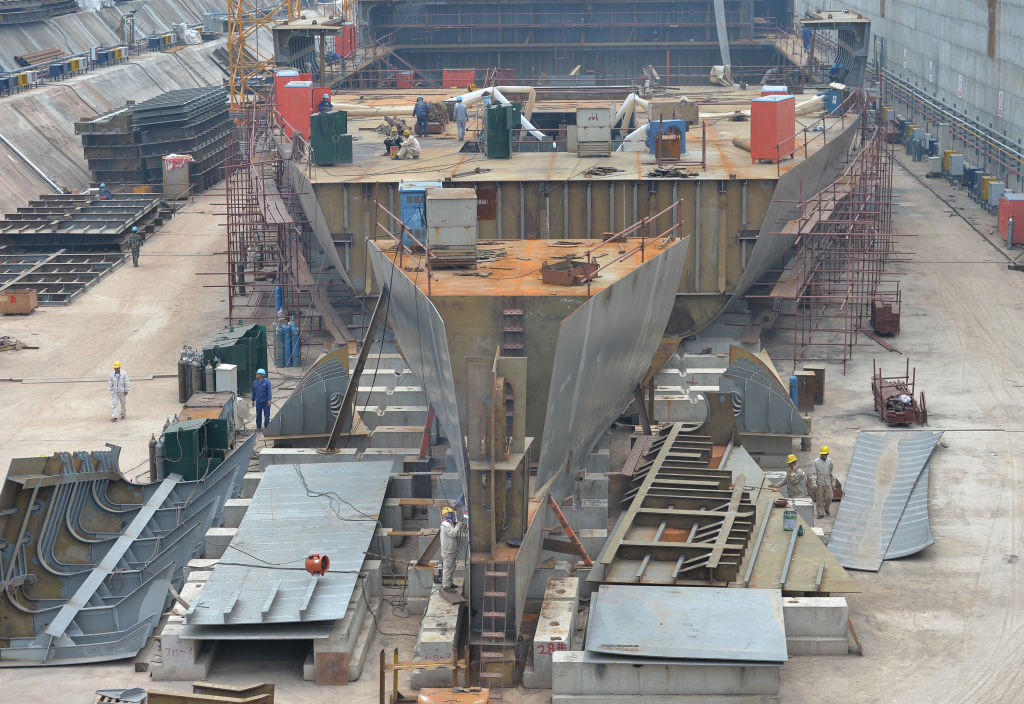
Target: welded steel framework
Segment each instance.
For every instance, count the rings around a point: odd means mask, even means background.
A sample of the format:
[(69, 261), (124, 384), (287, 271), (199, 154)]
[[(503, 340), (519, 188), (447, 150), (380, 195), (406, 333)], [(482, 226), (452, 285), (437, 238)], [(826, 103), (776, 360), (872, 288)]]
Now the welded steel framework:
[(897, 249), (898, 236), (892, 232), (892, 191), (893, 145), (886, 141), (884, 131), (871, 121), (874, 111), (863, 111), (861, 137), (851, 156), (851, 161), (837, 179), (820, 192), (793, 205), (795, 216), (777, 234), (796, 237), (786, 266), (774, 282), (757, 284), (747, 295), (749, 299), (770, 299), (779, 318), (774, 329), (789, 333), (791, 354), (773, 354), (775, 361), (792, 361), (794, 370), (800, 362), (841, 362), (844, 370), (863, 333), (871, 334), (871, 307), (877, 302), (900, 307), (899, 273), (891, 268), (905, 253)]

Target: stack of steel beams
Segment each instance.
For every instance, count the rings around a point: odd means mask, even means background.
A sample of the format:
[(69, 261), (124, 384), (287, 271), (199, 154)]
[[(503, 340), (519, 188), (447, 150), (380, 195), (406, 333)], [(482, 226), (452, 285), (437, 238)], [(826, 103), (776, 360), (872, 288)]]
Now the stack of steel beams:
[(0, 245), (7, 245), (6, 253), (15, 251), (28, 254), (48, 254), (63, 250), (70, 252), (119, 252), (131, 234), (131, 228), (136, 227), (145, 235), (163, 222), (171, 214), (160, 197), (151, 193), (112, 194), (109, 199), (102, 200), (95, 194), (48, 194), (0, 220)]
[(82, 136), (84, 152), (95, 181), (110, 184), (161, 184), (163, 179), (163, 157), (169, 154), (186, 154), (195, 159), (190, 168), (190, 182), (196, 191), (205, 190), (221, 179), (224, 160), (231, 130), (226, 91), (218, 86), (170, 91), (145, 102), (75, 124), (76, 133)]
[(10, 254), (0, 255), (0, 295), (13, 289), (28, 288), (36, 291), (39, 305), (67, 305), (126, 260), (122, 253), (69, 253), (61, 250), (53, 254)]

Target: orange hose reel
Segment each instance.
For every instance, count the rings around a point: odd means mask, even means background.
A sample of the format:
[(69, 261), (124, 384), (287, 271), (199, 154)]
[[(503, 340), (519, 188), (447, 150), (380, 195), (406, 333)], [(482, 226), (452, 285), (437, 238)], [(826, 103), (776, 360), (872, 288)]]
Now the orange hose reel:
[(327, 573), (329, 569), (330, 561), (328, 555), (313, 554), (306, 557), (305, 562), (305, 569), (312, 575), (323, 575)]

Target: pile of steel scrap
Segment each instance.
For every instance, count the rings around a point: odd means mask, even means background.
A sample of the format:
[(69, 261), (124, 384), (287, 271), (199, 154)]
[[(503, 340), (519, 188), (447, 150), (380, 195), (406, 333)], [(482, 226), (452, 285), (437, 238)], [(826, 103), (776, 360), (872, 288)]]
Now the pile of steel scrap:
[(183, 565), (201, 553), (205, 533), (210, 527), (221, 524), (225, 500), (237, 494), (254, 447), (253, 435), (201, 481), (184, 481), (176, 474), (154, 484), (135, 484), (122, 477), (118, 467), (119, 448), (90, 452), (59, 452), (50, 457), (13, 459), (0, 495), (0, 666), (43, 665), (106, 661), (135, 656), (143, 647), (171, 598), (169, 587), (181, 588)]
[(845, 488), (845, 496), (835, 521), (829, 548), (843, 566), (852, 569), (878, 571), (883, 560), (907, 556), (922, 550), (933, 543), (928, 517), (928, 487), (930, 471), (930, 456), (941, 435), (942, 431), (891, 431), (879, 433), (861, 432), (855, 447)]
[(905, 376), (884, 377), (880, 369), (873, 364), (873, 372), (871, 387), (874, 400), (874, 409), (879, 415), (880, 419), (890, 426), (917, 424), (926, 425), (928, 422), (928, 415), (924, 391), (921, 392), (919, 401), (914, 399), (916, 380), (916, 367), (911, 374), (908, 358)]

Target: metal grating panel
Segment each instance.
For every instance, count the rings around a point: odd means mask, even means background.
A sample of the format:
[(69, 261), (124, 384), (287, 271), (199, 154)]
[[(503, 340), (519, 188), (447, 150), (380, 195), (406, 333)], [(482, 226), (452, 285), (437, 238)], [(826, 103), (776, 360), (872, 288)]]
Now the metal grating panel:
[(784, 662), (788, 660), (781, 591), (768, 589), (733, 589), (727, 588), (602, 585), (590, 612), (585, 649), (591, 652), (659, 658), (764, 662)]
[(688, 238), (663, 251), (618, 281), (596, 294), (561, 322), (556, 346), (546, 414), (547, 419), (561, 419), (559, 423), (548, 423), (544, 433), (536, 484), (541, 485), (555, 477), (550, 493), (557, 502), (563, 498), (570, 485), (570, 480), (583, 465), (598, 440), (632, 399), (634, 390), (646, 373), (669, 320), (686, 257), (689, 242)]
[[(891, 548), (893, 557), (908, 555), (931, 544), (931, 536), (927, 526), (927, 475), (921, 477), (942, 431), (892, 431), (881, 433), (860, 432), (855, 448), (843, 497), (828, 547), (844, 567), (877, 572)], [(905, 515), (909, 523), (899, 534), (899, 542), (894, 542), (898, 527)]]
[[(367, 551), (374, 535), (392, 466), (390, 462), (337, 463), (274, 465), (267, 468), (236, 535), (185, 618), (188, 625), (233, 625), (328, 621), (344, 617)], [(328, 554), (331, 564), (327, 575), (313, 577), (302, 567), (306, 556), (313, 553)]]

